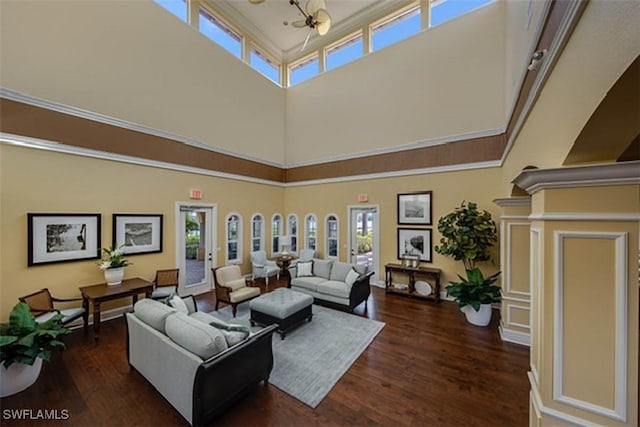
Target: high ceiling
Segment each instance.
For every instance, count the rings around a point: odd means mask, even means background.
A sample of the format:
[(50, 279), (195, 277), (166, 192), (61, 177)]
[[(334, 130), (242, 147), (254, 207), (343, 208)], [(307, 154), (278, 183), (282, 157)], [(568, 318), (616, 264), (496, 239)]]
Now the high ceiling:
[[(259, 4), (253, 4), (248, 0), (217, 0), (212, 3), (228, 17), (240, 25), (267, 48), (278, 53), (282, 52), (284, 56), (291, 56), (300, 50), (309, 32), (309, 28), (296, 28), (292, 26), (292, 22), (305, 19), (295, 6), (290, 4), (289, 0), (266, 0)], [(359, 23), (382, 11), (387, 11), (402, 4), (409, 3), (405, 0), (325, 0), (326, 9), (331, 17), (332, 25), (330, 32), (325, 36), (329, 38), (337, 32), (343, 32), (350, 27), (355, 29)], [(301, 8), (305, 11), (308, 0), (299, 0)], [(312, 42), (318, 36), (313, 32), (311, 38)]]

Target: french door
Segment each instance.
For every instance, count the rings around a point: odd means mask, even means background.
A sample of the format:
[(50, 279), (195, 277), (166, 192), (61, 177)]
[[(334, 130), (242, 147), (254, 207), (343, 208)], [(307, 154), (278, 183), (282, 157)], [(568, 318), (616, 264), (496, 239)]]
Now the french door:
[(348, 206), (349, 214), (349, 262), (367, 266), (367, 271), (374, 271), (375, 273), (371, 280), (374, 284), (381, 284), (377, 277), (381, 277), (379, 266), (379, 207), (375, 205)]
[(178, 293), (182, 295), (199, 294), (210, 291), (213, 287), (212, 280), (211, 268), (215, 267), (216, 253), (215, 243), (216, 239), (216, 205), (183, 203), (179, 202), (176, 205), (176, 264), (180, 270)]

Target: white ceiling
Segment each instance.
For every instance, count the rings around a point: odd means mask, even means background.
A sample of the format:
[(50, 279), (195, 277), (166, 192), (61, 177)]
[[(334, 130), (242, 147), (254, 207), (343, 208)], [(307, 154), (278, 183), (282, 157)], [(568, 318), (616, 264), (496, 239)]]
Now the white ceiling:
[[(298, 52), (309, 32), (309, 28), (295, 28), (290, 24), (294, 21), (304, 19), (298, 10), (294, 5), (290, 5), (289, 0), (267, 0), (259, 4), (252, 4), (247, 0), (217, 0), (213, 2), (226, 16), (245, 28), (243, 29), (256, 38), (267, 48), (283, 54), (283, 57), (292, 56), (291, 52)], [(407, 1), (399, 0), (325, 0), (327, 9), (332, 21), (332, 28), (325, 37), (331, 38), (332, 33), (339, 31), (344, 31), (346, 26), (355, 28), (359, 22), (367, 19), (375, 12), (381, 10), (387, 10)], [(302, 8), (306, 10), (307, 0), (299, 0)], [(311, 36), (310, 48), (318, 42), (313, 43), (315, 32)], [(289, 25), (283, 25), (284, 20)]]

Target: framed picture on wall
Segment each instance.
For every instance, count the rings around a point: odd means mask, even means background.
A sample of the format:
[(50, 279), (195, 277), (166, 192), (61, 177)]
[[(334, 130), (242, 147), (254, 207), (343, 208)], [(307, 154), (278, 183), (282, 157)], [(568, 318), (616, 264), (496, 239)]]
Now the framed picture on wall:
[(397, 256), (400, 261), (408, 255), (418, 255), (421, 262), (432, 262), (432, 229), (403, 228), (397, 228), (397, 245), (398, 251)]
[(397, 216), (399, 225), (432, 225), (432, 191), (422, 191), (424, 192), (406, 193), (397, 194)]
[(131, 255), (163, 252), (163, 214), (113, 214), (113, 247), (118, 247), (123, 246), (123, 253)]
[(101, 214), (49, 213), (27, 213), (28, 229), (28, 266), (61, 262), (65, 262), (100, 258), (101, 242)]

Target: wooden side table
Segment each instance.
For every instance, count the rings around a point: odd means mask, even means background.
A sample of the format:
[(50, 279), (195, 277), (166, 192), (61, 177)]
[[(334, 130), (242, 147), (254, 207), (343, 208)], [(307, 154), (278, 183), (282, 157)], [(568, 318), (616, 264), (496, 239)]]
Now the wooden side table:
[[(416, 268), (406, 267), (400, 264), (394, 264), (390, 263), (385, 265), (385, 285), (386, 293), (392, 293), (433, 300), (436, 302), (440, 302), (440, 278), (441, 270), (436, 268), (418, 267)], [(431, 279), (434, 281), (433, 291), (432, 295), (424, 296), (415, 291), (416, 277), (423, 277)], [(392, 286), (392, 276), (393, 272), (403, 273), (408, 275), (409, 279), (409, 283), (406, 289), (397, 289)]]
[(151, 297), (153, 290), (153, 283), (140, 278), (124, 279), (120, 285), (108, 285), (105, 283), (81, 287), (79, 289), (82, 295), (83, 302), (83, 306), (88, 314), (90, 302), (93, 306), (93, 318), (94, 338), (96, 342), (99, 340), (99, 334), (101, 318), (101, 303), (112, 300), (128, 297), (132, 297), (132, 303), (135, 304), (138, 299), (138, 294), (144, 293), (147, 298)]

